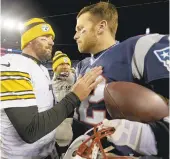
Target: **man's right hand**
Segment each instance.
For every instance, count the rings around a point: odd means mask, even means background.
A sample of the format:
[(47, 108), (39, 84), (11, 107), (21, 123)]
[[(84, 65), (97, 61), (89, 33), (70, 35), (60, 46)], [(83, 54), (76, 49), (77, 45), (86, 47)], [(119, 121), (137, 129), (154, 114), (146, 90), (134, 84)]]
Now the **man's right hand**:
[(96, 80), (102, 73), (102, 67), (100, 66), (98, 67), (96, 67), (92, 69), (88, 72), (82, 77), (82, 76), (78, 78), (77, 82), (74, 84), (72, 88), (72, 92), (73, 92), (77, 95), (80, 100), (81, 101), (82, 101), (86, 98), (87, 98), (91, 91), (95, 88), (96, 88), (97, 85), (102, 82), (103, 79), (101, 78), (97, 80)]

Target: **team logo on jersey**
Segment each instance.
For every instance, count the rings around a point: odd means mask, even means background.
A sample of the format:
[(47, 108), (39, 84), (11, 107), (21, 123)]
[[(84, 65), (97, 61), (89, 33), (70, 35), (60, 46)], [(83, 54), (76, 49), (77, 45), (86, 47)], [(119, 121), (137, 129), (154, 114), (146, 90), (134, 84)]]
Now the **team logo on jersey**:
[(159, 50), (155, 50), (154, 52), (157, 57), (158, 58), (160, 62), (162, 62), (165, 67), (166, 67), (169, 72), (170, 70), (170, 47), (166, 47), (166, 48)]
[(48, 25), (44, 24), (43, 26), (42, 24), (42, 29), (45, 33), (46, 32), (50, 29)]
[(10, 63), (9, 62), (6, 64), (0, 64), (3, 66), (10, 67)]

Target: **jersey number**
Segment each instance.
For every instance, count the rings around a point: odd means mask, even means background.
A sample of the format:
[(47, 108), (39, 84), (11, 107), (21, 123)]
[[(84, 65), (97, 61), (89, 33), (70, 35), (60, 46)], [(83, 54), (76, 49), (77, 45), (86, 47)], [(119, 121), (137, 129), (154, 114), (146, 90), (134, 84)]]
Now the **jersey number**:
[(94, 91), (95, 92), (91, 95), (89, 95), (89, 97), (81, 103), (79, 110), (80, 118), (81, 121), (91, 125), (93, 125), (97, 124), (105, 119), (106, 115), (106, 110), (97, 110), (92, 107), (89, 107), (90, 104), (95, 104), (97, 106), (98, 103), (104, 100), (104, 89), (106, 84), (106, 80), (105, 79), (99, 84), (98, 85)]

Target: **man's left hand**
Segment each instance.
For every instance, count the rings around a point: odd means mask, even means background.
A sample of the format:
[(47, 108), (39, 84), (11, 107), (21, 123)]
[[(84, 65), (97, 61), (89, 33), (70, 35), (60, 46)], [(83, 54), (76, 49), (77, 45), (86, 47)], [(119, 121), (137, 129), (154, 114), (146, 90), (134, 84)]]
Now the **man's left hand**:
[(111, 135), (106, 138), (111, 142), (118, 146), (127, 146), (137, 152), (144, 155), (156, 155), (157, 153), (156, 144), (155, 140), (154, 135), (149, 125), (143, 123), (131, 121), (123, 119), (108, 120), (106, 118), (103, 122), (104, 127), (113, 127), (115, 128), (115, 132)]

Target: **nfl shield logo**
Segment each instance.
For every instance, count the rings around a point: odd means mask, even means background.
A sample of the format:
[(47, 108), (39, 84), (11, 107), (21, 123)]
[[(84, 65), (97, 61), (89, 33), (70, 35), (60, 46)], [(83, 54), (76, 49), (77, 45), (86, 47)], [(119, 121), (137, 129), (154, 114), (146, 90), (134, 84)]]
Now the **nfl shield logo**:
[(160, 50), (155, 50), (154, 52), (157, 57), (158, 58), (160, 62), (162, 62), (165, 67), (166, 67), (169, 72), (170, 70), (170, 47), (165, 48)]

